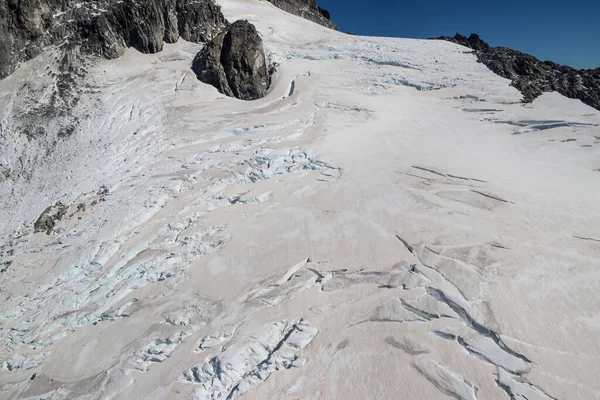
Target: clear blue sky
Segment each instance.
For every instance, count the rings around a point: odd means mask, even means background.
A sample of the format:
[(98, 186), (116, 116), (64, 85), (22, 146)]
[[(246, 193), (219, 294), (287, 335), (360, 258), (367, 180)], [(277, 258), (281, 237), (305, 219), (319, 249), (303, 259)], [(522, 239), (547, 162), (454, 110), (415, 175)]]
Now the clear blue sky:
[(579, 68), (600, 68), (600, 0), (495, 0), (417, 0), (411, 1), (389, 0), (318, 0), (318, 5), (331, 11), (332, 19), (341, 30), (363, 35), (419, 38), (434, 37), (445, 35), (451, 36), (458, 32), (467, 35), (477, 33), (492, 46), (505, 46), (531, 54), (543, 60), (549, 60)]

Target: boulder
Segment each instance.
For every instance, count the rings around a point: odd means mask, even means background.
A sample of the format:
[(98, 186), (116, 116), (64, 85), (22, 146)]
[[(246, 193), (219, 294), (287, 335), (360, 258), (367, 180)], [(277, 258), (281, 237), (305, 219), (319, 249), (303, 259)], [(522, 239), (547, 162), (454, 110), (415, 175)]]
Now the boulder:
[(265, 96), (270, 84), (270, 78), (267, 66), (267, 62), (263, 47), (262, 40), (253, 24), (241, 19), (225, 29), (212, 40), (197, 54), (191, 67), (198, 79), (205, 83), (212, 85), (225, 95), (244, 100), (254, 100)]

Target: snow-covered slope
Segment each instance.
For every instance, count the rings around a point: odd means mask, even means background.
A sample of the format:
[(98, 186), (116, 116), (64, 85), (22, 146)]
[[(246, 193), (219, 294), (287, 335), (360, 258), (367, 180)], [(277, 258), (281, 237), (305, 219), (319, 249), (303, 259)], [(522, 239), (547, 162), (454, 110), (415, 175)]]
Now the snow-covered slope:
[[(270, 60), (279, 64), (268, 96), (250, 103), (226, 97), (196, 80), (189, 66), (200, 46), (181, 41), (152, 56), (131, 50), (120, 59), (85, 64), (89, 73), (80, 80), (81, 100), (53, 122), (76, 117), (79, 128), (67, 136), (26, 136), (15, 113), (43, 97), (45, 67), (57, 68), (51, 49), (0, 82), (2, 171), (8, 171), (0, 184), (2, 219), (0, 297), (0, 398), (71, 399), (193, 398), (386, 399), (599, 399), (600, 257), (600, 112), (551, 92), (523, 107), (520, 94), (478, 62), (465, 48), (448, 42), (350, 36), (326, 29), (257, 0), (219, 0), (227, 20), (248, 19), (261, 31)], [(33, 233), (33, 223), (45, 208), (59, 202), (69, 207), (51, 234)]]

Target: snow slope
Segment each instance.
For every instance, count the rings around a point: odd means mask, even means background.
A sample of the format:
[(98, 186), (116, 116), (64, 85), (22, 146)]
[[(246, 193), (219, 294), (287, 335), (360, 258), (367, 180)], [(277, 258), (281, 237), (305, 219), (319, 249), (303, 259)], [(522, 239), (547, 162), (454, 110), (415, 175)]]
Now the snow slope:
[[(31, 139), (22, 134), (15, 111), (43, 101), (44, 65), (53, 65), (52, 49), (28, 63), (0, 83), (2, 168), (28, 172), (10, 175), (0, 183), (2, 259), (6, 269), (0, 276), (0, 398), (61, 399), (195, 398), (386, 399), (600, 399), (600, 310), (598, 261), (600, 254), (600, 127), (600, 112), (551, 92), (524, 107), (517, 91), (485, 68), (464, 48), (447, 42), (350, 36), (325, 29), (257, 0), (219, 0), (228, 20), (249, 19), (261, 33), (271, 61), (279, 64), (268, 97), (250, 103), (228, 98), (196, 80), (189, 67), (200, 46), (181, 41), (152, 56), (130, 51), (118, 60), (89, 63), (81, 101), (68, 112), (81, 123), (70, 138)], [(44, 209), (58, 201), (70, 207), (53, 234), (33, 233), (32, 224)]]

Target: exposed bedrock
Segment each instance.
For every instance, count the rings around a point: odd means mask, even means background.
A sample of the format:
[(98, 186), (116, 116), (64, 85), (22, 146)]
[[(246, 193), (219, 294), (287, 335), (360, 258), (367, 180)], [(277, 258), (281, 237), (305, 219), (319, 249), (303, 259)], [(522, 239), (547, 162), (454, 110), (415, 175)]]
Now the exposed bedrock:
[(436, 39), (447, 40), (473, 49), (479, 61), (484, 64), (495, 73), (512, 81), (512, 85), (522, 93), (525, 102), (530, 102), (545, 92), (556, 91), (566, 97), (577, 99), (590, 106), (600, 110), (600, 68), (592, 70), (578, 70), (568, 66), (564, 66), (550, 61), (543, 62), (532, 56), (506, 47), (491, 47), (476, 34), (472, 34), (468, 37), (458, 33), (452, 37), (441, 37)]
[(267, 0), (277, 7), (289, 13), (296, 15), (314, 22), (326, 27), (337, 30), (336, 25), (331, 20), (330, 12), (318, 6), (316, 0)]
[(34, 57), (50, 45), (71, 45), (80, 46), (83, 52), (110, 58), (116, 58), (122, 55), (128, 47), (133, 47), (143, 53), (154, 53), (162, 50), (163, 44), (175, 42), (181, 37), (186, 40), (196, 42), (208, 41), (222, 29), (227, 23), (219, 7), (211, 0), (147, 0), (143, 1), (123, 0), (9, 0), (0, 2), (0, 80), (13, 72), (19, 64)]
[(262, 41), (255, 27), (247, 21), (239, 20), (229, 26), (206, 45), (196, 56), (193, 62), (192, 68), (199, 80), (215, 87), (222, 93), (228, 96), (244, 100), (254, 100), (265, 96), (270, 84), (270, 78)]

